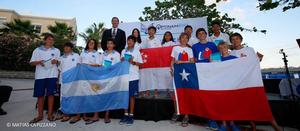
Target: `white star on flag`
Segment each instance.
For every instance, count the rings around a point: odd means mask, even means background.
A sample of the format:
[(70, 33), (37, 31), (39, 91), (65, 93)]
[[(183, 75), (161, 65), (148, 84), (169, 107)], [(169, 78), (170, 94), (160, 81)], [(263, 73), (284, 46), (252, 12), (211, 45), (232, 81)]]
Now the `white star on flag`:
[(178, 73), (182, 76), (182, 80), (187, 80), (188, 82), (188, 77), (187, 76), (191, 74), (189, 72), (188, 74), (185, 70), (184, 68), (182, 73)]

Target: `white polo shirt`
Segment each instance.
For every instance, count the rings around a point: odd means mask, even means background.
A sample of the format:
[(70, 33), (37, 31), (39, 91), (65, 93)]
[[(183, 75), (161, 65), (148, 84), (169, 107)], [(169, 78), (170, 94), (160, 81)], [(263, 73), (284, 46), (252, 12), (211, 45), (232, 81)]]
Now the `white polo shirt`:
[(211, 42), (215, 42), (213, 43), (218, 44), (222, 41), (226, 42), (227, 44), (231, 45), (229, 38), (229, 35), (225, 33), (222, 33), (222, 31), (218, 37), (217, 37), (213, 34), (211, 35), (209, 41)]
[[(132, 60), (139, 63), (143, 63), (142, 57), (139, 50), (134, 49), (128, 50), (126, 49), (128, 48), (126, 48), (122, 50), (121, 55), (122, 58), (125, 58), (125, 54), (127, 56), (129, 56), (134, 59)], [(129, 81), (139, 80), (139, 66), (135, 65), (132, 65), (131, 63), (129, 71)]]
[(117, 63), (120, 62), (120, 53), (118, 53), (118, 52), (114, 50), (110, 53), (107, 51), (106, 50), (103, 54), (103, 64), (101, 64), (105, 67), (108, 67)]
[(95, 51), (97, 50), (91, 51), (84, 50), (80, 55), (81, 59), (81, 63), (86, 64), (90, 64), (88, 65), (93, 64), (97, 64), (101, 65), (102, 63), (102, 56), (99, 52)]
[[(134, 48), (134, 49), (139, 50), (141, 49), (142, 45), (142, 43), (140, 43), (136, 42)], [(126, 44), (125, 47), (125, 49), (129, 46)]]
[(61, 83), (62, 74), (63, 73), (66, 71), (70, 70), (72, 68), (76, 67), (80, 62), (80, 57), (77, 53), (73, 53), (73, 52), (69, 54), (66, 54), (62, 55), (59, 59), (59, 64), (58, 68), (60, 71), (60, 78), (59, 82)]
[(154, 48), (161, 47), (161, 42), (158, 38), (154, 37), (155, 38), (151, 39), (148, 37), (142, 42), (142, 48), (141, 46), (142, 49), (147, 48)]
[(237, 50), (233, 50), (230, 52), (230, 56), (231, 55), (238, 57), (238, 58), (242, 57), (255, 56), (255, 59), (256, 57), (259, 62), (259, 58), (258, 58), (256, 53), (254, 49), (251, 47), (244, 47), (241, 49)]
[(59, 77), (58, 76), (58, 69), (56, 64), (51, 64), (51, 60), (55, 59), (58, 60), (60, 56), (60, 51), (56, 48), (53, 47), (49, 48), (48, 49), (43, 46), (40, 46), (33, 51), (32, 56), (30, 60), (30, 62), (38, 61), (43, 60), (44, 64), (44, 66), (38, 65), (36, 65), (35, 74), (35, 79), (55, 78)]
[(174, 46), (177, 45), (176, 43), (172, 41), (168, 41), (167, 43), (166, 41), (163, 45), (162, 43), (162, 47)]
[(77, 53), (71, 52), (73, 53), (67, 54), (62, 55), (59, 59), (60, 64), (59, 65), (59, 69), (62, 73), (72, 68), (77, 66), (77, 64), (80, 64), (80, 57)]

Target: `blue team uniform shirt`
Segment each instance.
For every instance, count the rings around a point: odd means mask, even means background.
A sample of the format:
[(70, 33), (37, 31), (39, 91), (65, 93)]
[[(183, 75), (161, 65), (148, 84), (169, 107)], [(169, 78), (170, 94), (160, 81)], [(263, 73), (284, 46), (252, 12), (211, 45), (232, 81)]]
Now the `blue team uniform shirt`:
[(238, 57), (231, 55), (225, 57), (221, 57), (221, 61), (225, 61), (238, 58)]
[(205, 44), (199, 42), (199, 43), (193, 45), (192, 48), (194, 57), (197, 63), (198, 62), (209, 62), (210, 56), (211, 54), (219, 52), (216, 45), (212, 42), (208, 42)]

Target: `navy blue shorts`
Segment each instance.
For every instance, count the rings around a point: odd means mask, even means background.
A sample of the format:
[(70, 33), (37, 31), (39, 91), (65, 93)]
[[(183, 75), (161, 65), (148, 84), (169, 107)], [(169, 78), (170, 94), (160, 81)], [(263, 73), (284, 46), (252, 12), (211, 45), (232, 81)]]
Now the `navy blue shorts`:
[(132, 97), (137, 96), (139, 91), (139, 80), (135, 80), (133, 81), (129, 81), (129, 96)]
[(39, 97), (47, 95), (45, 96), (55, 95), (53, 94), (58, 93), (57, 82), (58, 79), (56, 78), (46, 78), (44, 79), (36, 79), (34, 85), (34, 90), (33, 97)]

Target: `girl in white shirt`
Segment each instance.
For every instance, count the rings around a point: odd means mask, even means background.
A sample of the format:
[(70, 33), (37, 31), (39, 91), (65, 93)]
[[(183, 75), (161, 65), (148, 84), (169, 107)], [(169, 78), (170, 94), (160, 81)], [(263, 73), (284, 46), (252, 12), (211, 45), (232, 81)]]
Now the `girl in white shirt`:
[[(134, 48), (135, 49), (140, 50), (142, 42), (139, 29), (135, 28), (132, 30), (132, 35), (136, 38), (136, 42)], [(127, 49), (127, 45), (126, 43), (126, 47)]]
[[(135, 28), (132, 30), (132, 34), (130, 35), (134, 36), (136, 42), (135, 43), (134, 49), (140, 50), (142, 46), (142, 42), (139, 29)], [(125, 47), (125, 49), (129, 46), (126, 44)]]
[(102, 57), (98, 51), (97, 53), (97, 45), (96, 40), (92, 39), (90, 39), (87, 44), (83, 52), (80, 54), (81, 58), (81, 63), (84, 64), (88, 64), (88, 65), (97, 67), (101, 66), (102, 61)]
[[(98, 67), (102, 66), (102, 57), (98, 51), (97, 50), (97, 44), (96, 40), (92, 39), (90, 39), (87, 43), (87, 44), (84, 51), (80, 54), (81, 59), (81, 63), (83, 64), (87, 64), (91, 66)], [(95, 122), (99, 121), (99, 119), (98, 112), (94, 112), (94, 116), (90, 119), (89, 120), (84, 113), (83, 119), (87, 122), (84, 124), (91, 124)]]
[(162, 42), (162, 47), (173, 46), (175, 45), (174, 39), (172, 33), (169, 31), (167, 31), (166, 33), (165, 31)]
[[(192, 49), (189, 47), (188, 43), (189, 39), (189, 35), (186, 33), (182, 33), (179, 38), (180, 46), (175, 46), (172, 51), (171, 55), (172, 59), (171, 64), (171, 74), (173, 77), (173, 70), (174, 64), (191, 63), (193, 63), (194, 62), (193, 53)], [(172, 121), (174, 122), (178, 119), (177, 110), (176, 100), (175, 97), (171, 97), (173, 98), (175, 111), (174, 116), (173, 114)], [(181, 125), (181, 126), (185, 127), (188, 126), (188, 115), (186, 114), (183, 119)]]

